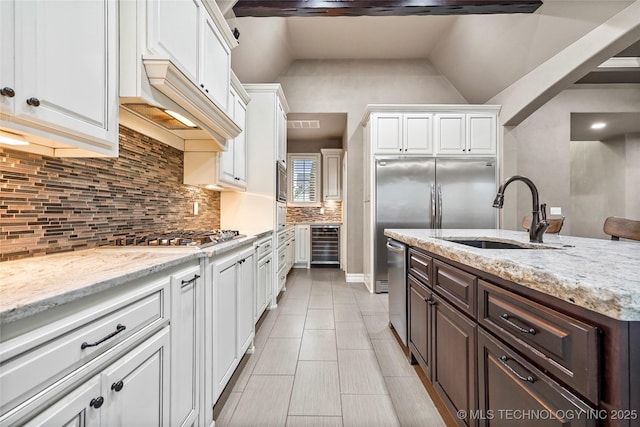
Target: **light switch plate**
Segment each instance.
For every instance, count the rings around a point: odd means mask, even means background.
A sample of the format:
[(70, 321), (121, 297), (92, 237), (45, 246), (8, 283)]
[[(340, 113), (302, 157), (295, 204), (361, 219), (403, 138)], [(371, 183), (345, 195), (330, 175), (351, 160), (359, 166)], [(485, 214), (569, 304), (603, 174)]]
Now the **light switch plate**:
[(193, 203), (193, 213), (194, 215), (198, 215), (198, 203), (197, 201)]
[(551, 207), (550, 210), (550, 214), (553, 215), (562, 215), (562, 212), (561, 207)]

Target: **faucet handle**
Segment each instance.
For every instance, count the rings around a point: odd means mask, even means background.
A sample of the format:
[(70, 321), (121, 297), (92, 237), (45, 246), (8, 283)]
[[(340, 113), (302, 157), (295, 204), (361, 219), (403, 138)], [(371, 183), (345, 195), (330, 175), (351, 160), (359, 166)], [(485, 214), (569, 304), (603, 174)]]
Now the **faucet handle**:
[(547, 218), (546, 207), (546, 203), (544, 203), (540, 205), (540, 210), (541, 220), (546, 222)]

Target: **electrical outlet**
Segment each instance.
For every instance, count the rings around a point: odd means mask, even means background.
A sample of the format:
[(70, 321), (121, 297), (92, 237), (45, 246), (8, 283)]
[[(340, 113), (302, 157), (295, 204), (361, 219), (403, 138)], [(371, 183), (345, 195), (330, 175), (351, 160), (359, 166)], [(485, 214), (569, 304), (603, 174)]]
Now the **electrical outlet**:
[(561, 207), (550, 207), (550, 214), (553, 215), (562, 215), (562, 212)]
[(324, 214), (324, 207), (321, 207), (320, 209), (320, 213), (321, 215)]
[(198, 207), (198, 203), (197, 201), (193, 203), (193, 213), (194, 215), (198, 215), (198, 211), (199, 205)]

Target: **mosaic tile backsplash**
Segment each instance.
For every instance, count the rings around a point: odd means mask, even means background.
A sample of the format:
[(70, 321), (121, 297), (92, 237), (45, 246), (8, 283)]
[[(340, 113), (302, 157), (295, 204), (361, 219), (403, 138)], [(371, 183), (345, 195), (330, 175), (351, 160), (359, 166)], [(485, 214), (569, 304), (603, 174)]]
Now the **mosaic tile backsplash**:
[(324, 213), (320, 213), (320, 207), (287, 207), (287, 223), (291, 224), (298, 223), (342, 223), (342, 202), (328, 202), (324, 204)]
[[(4, 148), (0, 148), (0, 261), (89, 248), (109, 244), (116, 236), (187, 229), (214, 229), (220, 227), (220, 193), (182, 184), (183, 176), (183, 155), (181, 151), (124, 127), (120, 127), (120, 154), (118, 158), (53, 158)], [(199, 203), (199, 215), (193, 216), (193, 202)]]

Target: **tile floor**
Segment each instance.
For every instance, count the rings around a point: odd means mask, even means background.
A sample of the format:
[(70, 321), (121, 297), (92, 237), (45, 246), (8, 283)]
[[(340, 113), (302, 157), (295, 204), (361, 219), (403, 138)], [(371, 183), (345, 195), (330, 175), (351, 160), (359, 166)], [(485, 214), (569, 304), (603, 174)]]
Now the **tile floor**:
[(361, 427), (425, 426), (434, 427), (445, 425), (415, 371), (410, 365), (388, 327), (388, 299), (386, 294), (370, 294), (363, 284), (346, 283), (340, 269), (293, 269), (287, 280), (287, 289), (283, 294), (277, 308), (268, 312), (256, 335), (255, 350), (230, 386), (232, 390), (216, 421), (216, 427), (282, 426)]

